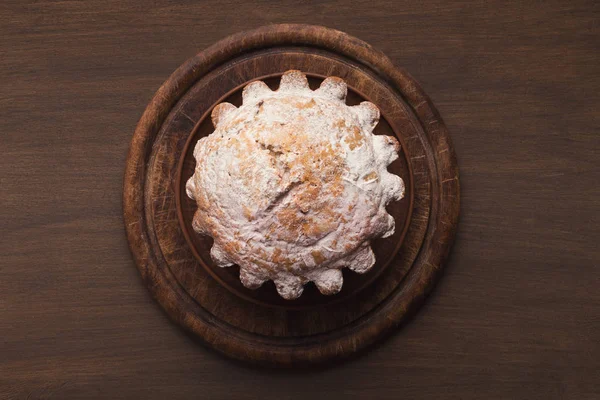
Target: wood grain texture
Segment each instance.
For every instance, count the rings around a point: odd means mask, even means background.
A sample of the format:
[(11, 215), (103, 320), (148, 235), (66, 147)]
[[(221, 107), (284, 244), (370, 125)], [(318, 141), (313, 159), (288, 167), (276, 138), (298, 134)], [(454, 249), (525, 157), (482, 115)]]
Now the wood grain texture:
[[(125, 227), (133, 256), (149, 290), (172, 319), (217, 350), (231, 357), (264, 365), (293, 367), (349, 358), (392, 331), (416, 311), (439, 277), (455, 235), (459, 209), (459, 182), (456, 158), (448, 132), (433, 105), (413, 78), (393, 65), (389, 59), (366, 43), (337, 30), (312, 25), (278, 24), (244, 32), (225, 38), (182, 64), (160, 88), (146, 109), (135, 131), (126, 164), (123, 199)], [(195, 162), (191, 152), (198, 139), (213, 132), (208, 114), (223, 100), (239, 105), (242, 88), (251, 81), (275, 75), (270, 83), (277, 84), (279, 76), (290, 69), (297, 69), (312, 75), (315, 89), (326, 76), (338, 76), (348, 83), (351, 102), (369, 100), (379, 107), (382, 117), (375, 134), (396, 135), (402, 146), (400, 161), (390, 165), (390, 171), (400, 175), (407, 182), (406, 199), (388, 208), (398, 224), (396, 233), (385, 240), (373, 241), (377, 262), (371, 274), (353, 279), (347, 273), (343, 291), (336, 296), (326, 297), (309, 288), (298, 300), (281, 300), (272, 284), (255, 291), (243, 289), (235, 269), (224, 270), (215, 266), (209, 256), (211, 244), (207, 238), (199, 240), (191, 225), (196, 206), (185, 194), (185, 183), (193, 173)]]
[[(186, 398), (203, 396), (214, 399), (305, 398), (596, 399), (600, 396), (597, 372), (600, 367), (600, 282), (599, 173), (600, 46), (599, 5), (594, 1), (390, 3), (376, 0), (352, 2), (241, 2), (229, 0), (197, 2), (37, 2), (5, 1), (0, 4), (0, 153), (0, 228), (0, 399)], [(134, 127), (158, 86), (185, 60), (225, 36), (265, 24), (286, 22), (320, 24), (343, 30), (372, 44), (417, 78), (438, 108), (451, 132), (461, 169), (461, 222), (444, 277), (417, 316), (384, 343), (352, 361), (332, 367), (299, 371), (257, 369), (233, 363), (200, 345), (170, 322), (147, 293), (128, 251), (121, 216), (122, 168)]]

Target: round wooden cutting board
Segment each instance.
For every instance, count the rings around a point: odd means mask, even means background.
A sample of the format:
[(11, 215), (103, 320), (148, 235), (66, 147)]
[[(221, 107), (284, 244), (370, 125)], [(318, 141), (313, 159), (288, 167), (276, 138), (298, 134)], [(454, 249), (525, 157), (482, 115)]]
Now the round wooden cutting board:
[[(393, 66), (388, 58), (362, 41), (335, 30), (308, 25), (273, 25), (229, 37), (188, 60), (162, 85), (146, 109), (135, 131), (127, 161), (124, 185), (124, 219), (131, 250), (144, 281), (153, 295), (172, 319), (217, 350), (238, 359), (272, 365), (293, 366), (347, 357), (364, 348), (396, 327), (418, 308), (438, 277), (454, 237), (459, 211), (459, 186), (457, 162), (446, 127), (428, 97), (407, 73)], [(215, 266), (209, 256), (212, 239), (196, 234), (190, 226), (196, 205), (185, 194), (185, 182), (192, 175), (195, 163), (191, 152), (198, 139), (213, 132), (209, 112), (223, 100), (240, 106), (242, 89), (249, 82), (260, 79), (276, 90), (281, 75), (291, 68), (307, 73), (311, 87), (316, 88), (326, 76), (339, 76), (347, 82), (349, 89), (347, 104), (356, 104), (368, 99), (381, 109), (381, 119), (374, 133), (397, 136), (402, 147), (399, 159), (390, 165), (389, 170), (403, 178), (406, 186), (405, 198), (386, 207), (396, 220), (396, 233), (389, 238), (375, 240), (372, 244), (377, 260), (376, 265), (363, 276), (344, 269), (344, 287), (338, 295), (322, 296), (313, 284), (308, 284), (299, 300), (287, 301), (279, 297), (271, 281), (254, 291), (241, 286), (238, 267), (220, 268)]]

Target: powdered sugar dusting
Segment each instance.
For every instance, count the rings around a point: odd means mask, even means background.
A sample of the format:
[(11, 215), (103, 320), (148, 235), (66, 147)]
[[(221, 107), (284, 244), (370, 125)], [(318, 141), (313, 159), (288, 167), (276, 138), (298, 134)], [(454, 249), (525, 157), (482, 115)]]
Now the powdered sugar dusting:
[(294, 299), (302, 294), (304, 284), (312, 280), (324, 295), (340, 292), (343, 282), (341, 269), (347, 267), (359, 273), (367, 272), (376, 261), (369, 243), (372, 239), (392, 235), (395, 227), (394, 219), (384, 208), (390, 201), (402, 199), (405, 186), (401, 178), (388, 172), (386, 167), (398, 157), (399, 144), (395, 138), (371, 134), (379, 119), (379, 111), (373, 103), (364, 102), (356, 106), (347, 106), (345, 102), (347, 86), (340, 78), (330, 77), (323, 81), (319, 89), (312, 91), (309, 87), (305, 75), (298, 71), (288, 71), (282, 76), (279, 90), (273, 91), (263, 82), (258, 81), (245, 86), (243, 93), (243, 105), (238, 108), (228, 103), (219, 104), (211, 114), (216, 131), (198, 142), (193, 152), (197, 163), (194, 175), (187, 183), (186, 192), (199, 205), (192, 224), (197, 232), (210, 235), (215, 241), (210, 255), (218, 266), (240, 265), (240, 280), (248, 288), (258, 288), (265, 280), (273, 280), (280, 295), (287, 299)]

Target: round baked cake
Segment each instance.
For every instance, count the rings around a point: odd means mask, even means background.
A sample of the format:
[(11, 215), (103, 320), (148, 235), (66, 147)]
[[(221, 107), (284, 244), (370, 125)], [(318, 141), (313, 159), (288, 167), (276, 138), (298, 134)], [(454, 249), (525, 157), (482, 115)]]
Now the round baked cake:
[(352, 107), (345, 104), (347, 87), (343, 79), (332, 77), (325, 79), (317, 90), (311, 90), (303, 73), (292, 70), (283, 74), (278, 90), (272, 91), (262, 80), (251, 83), (243, 89), (243, 103), (239, 108), (224, 102), (213, 108), (212, 119), (215, 129), (212, 134), (199, 140), (194, 149), (196, 163), (195, 172), (186, 185), (187, 195), (196, 201), (198, 207), (193, 220), (194, 231), (213, 237), (214, 242), (210, 256), (219, 267), (226, 267), (236, 264), (240, 267), (240, 279), (244, 286), (255, 290), (268, 280), (273, 280), (280, 295), (286, 299), (295, 299), (302, 294), (304, 284), (312, 280), (321, 293), (328, 295), (340, 292), (343, 282), (341, 269), (347, 267), (358, 273), (365, 273), (375, 264), (375, 257), (369, 243), (374, 239), (393, 235), (396, 223), (385, 207), (391, 201), (404, 197), (404, 184), (401, 178), (388, 172), (386, 167), (398, 157), (399, 143), (394, 137), (372, 134), (380, 116), (378, 108), (368, 101)]

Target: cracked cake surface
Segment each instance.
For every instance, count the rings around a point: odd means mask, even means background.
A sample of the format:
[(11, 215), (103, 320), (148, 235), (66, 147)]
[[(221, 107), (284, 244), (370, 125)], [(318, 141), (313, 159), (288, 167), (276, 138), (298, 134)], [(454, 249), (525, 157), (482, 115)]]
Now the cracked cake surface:
[(400, 200), (404, 195), (404, 184), (401, 178), (388, 172), (386, 167), (398, 157), (399, 143), (394, 137), (372, 134), (380, 116), (378, 108), (368, 101), (352, 107), (345, 104), (347, 87), (343, 79), (332, 77), (325, 79), (317, 90), (311, 90), (303, 73), (292, 70), (282, 76), (279, 89), (273, 92), (263, 81), (252, 82), (243, 89), (243, 103), (239, 108), (227, 103), (217, 104), (211, 115), (215, 129), (213, 133), (199, 140), (194, 148), (195, 172), (186, 185), (187, 195), (196, 201), (198, 208), (192, 221), (195, 232), (211, 236), (214, 240), (210, 258), (220, 267), (239, 265), (241, 282), (248, 288), (258, 288), (267, 280), (273, 280), (280, 296), (292, 300), (302, 294), (304, 284), (312, 280), (321, 293), (330, 295), (340, 291), (343, 283), (341, 269), (345, 267), (362, 274), (374, 266), (375, 258), (369, 242), (373, 239), (393, 235), (395, 227), (394, 218), (384, 209), (391, 200)]

